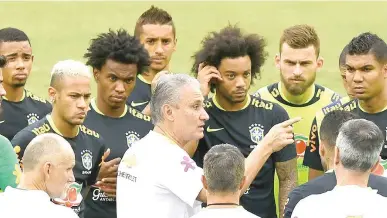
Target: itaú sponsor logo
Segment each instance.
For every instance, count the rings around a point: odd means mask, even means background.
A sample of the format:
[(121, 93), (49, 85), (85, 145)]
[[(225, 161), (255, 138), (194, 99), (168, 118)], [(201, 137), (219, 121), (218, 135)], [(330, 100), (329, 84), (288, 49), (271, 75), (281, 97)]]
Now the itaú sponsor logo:
[(93, 198), (92, 196), (93, 201), (97, 201), (106, 202), (115, 201), (115, 198), (109, 197), (104, 193), (106, 192), (104, 192), (98, 188), (97, 188), (93, 190)]

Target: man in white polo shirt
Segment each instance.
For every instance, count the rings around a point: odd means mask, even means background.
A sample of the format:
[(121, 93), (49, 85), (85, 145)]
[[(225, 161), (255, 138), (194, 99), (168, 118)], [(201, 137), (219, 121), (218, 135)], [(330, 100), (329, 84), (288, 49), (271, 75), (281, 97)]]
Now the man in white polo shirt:
[(324, 218), (328, 217), (333, 218), (364, 217), (381, 218), (387, 216), (380, 210), (387, 206), (387, 198), (377, 194), (377, 191), (367, 187), (368, 182), (371, 171), (379, 164), (379, 157), (384, 141), (384, 135), (375, 123), (362, 119), (356, 119), (345, 122), (340, 129), (336, 142), (334, 158), (334, 166), (337, 182), (336, 187), (331, 191), (317, 195), (311, 195), (298, 203), (293, 211), (292, 218)]
[[(119, 166), (117, 182), (117, 218), (127, 217), (136, 218), (144, 217), (171, 218), (184, 218), (191, 217), (197, 211), (198, 201), (206, 202), (206, 192), (201, 181), (202, 171), (189, 156), (183, 148), (190, 143), (194, 144), (203, 137), (204, 123), (209, 118), (203, 107), (204, 99), (200, 90), (200, 84), (196, 79), (184, 74), (168, 74), (160, 76), (151, 99), (150, 106), (152, 120), (155, 126), (154, 130), (143, 138), (133, 144), (125, 154)], [(273, 153), (294, 142), (292, 129), (291, 125), (301, 119), (295, 118), (275, 125), (250, 154), (246, 160), (246, 182), (241, 191), (242, 194), (248, 187), (268, 158)]]
[(64, 206), (57, 205), (49, 200), (61, 197), (65, 189), (66, 185), (74, 181), (73, 168), (75, 164), (75, 158), (74, 153), (69, 143), (60, 136), (52, 133), (47, 133), (38, 136), (33, 139), (26, 148), (23, 158), (23, 171), (20, 182), (17, 188), (13, 188), (9, 186), (5, 189), (5, 192), (0, 195), (0, 209), (1, 213), (8, 217), (17, 218), (33, 217), (46, 218), (52, 217), (61, 218), (76, 218), (78, 217), (73, 210)]

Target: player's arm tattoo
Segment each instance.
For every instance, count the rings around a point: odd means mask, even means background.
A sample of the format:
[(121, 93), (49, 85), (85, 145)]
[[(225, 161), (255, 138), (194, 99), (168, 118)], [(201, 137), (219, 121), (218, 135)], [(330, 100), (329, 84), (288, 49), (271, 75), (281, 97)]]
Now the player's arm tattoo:
[(298, 178), (297, 169), (297, 158), (293, 158), (293, 159), (283, 162), (276, 162), (276, 164), (275, 165), (279, 181), (279, 214), (281, 218), (283, 217), (284, 209), (288, 195), (297, 185)]

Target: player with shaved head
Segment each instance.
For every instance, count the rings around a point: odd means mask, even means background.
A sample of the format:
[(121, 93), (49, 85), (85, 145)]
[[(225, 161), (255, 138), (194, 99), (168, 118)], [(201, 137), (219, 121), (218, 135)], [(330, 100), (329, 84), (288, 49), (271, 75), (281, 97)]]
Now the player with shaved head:
[[(62, 137), (56, 134), (50, 133), (45, 133), (34, 138), (27, 147), (23, 158), (24, 168), (20, 183), (17, 188), (7, 187), (3, 195), (0, 195), (0, 204), (2, 207), (2, 213), (7, 214), (13, 214), (12, 217), (47, 217), (74, 218), (79, 217), (70, 209), (62, 206), (56, 205), (50, 201), (50, 198), (60, 198), (67, 184), (74, 181), (73, 167), (75, 166), (75, 159), (73, 150), (70, 144)], [(21, 206), (24, 210), (18, 210)]]

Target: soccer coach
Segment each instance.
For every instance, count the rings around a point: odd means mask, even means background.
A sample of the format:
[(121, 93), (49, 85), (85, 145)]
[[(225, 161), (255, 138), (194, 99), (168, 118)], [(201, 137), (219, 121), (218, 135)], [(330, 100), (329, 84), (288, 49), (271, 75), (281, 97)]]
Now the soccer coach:
[[(203, 172), (195, 163), (184, 149), (185, 145), (191, 141), (195, 142), (203, 137), (204, 124), (209, 118), (203, 106), (204, 99), (201, 93), (199, 81), (185, 74), (168, 74), (160, 76), (151, 99), (150, 106), (152, 120), (155, 126), (153, 130), (143, 138), (133, 144), (125, 154), (119, 166), (117, 182), (117, 218), (127, 217), (136, 218), (144, 217), (173, 218), (187, 218), (195, 214), (197, 206), (201, 206), (199, 202), (206, 202), (207, 192), (203, 187), (201, 180)], [(286, 145), (294, 143), (292, 124), (298, 122), (301, 118), (294, 118), (275, 125), (255, 148), (245, 160), (245, 170), (246, 182), (242, 188), (241, 193), (245, 192), (260, 169), (272, 153), (282, 149)]]

